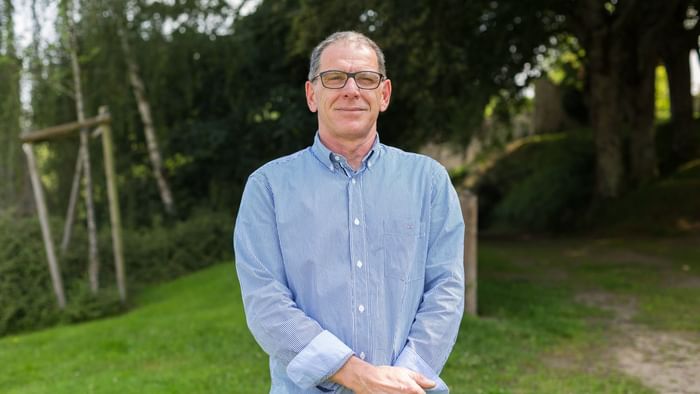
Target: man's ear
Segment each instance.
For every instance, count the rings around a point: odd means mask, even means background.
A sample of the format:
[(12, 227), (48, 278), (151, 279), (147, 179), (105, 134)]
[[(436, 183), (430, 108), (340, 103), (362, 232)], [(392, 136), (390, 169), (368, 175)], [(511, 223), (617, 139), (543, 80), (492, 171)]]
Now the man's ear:
[(392, 89), (391, 80), (387, 79), (382, 83), (380, 95), (380, 111), (382, 112), (386, 110), (389, 106)]
[(317, 112), (318, 108), (315, 95), (314, 87), (311, 81), (306, 81), (305, 86), (305, 91), (306, 95), (307, 105), (311, 112)]

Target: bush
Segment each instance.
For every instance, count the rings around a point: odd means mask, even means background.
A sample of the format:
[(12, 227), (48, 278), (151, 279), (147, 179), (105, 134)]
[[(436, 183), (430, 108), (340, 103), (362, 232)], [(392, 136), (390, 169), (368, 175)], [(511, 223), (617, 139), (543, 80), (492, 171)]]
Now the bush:
[(45, 257), (38, 220), (13, 220), (7, 216), (0, 216), (0, 334), (44, 326), (55, 323), (60, 319)]
[[(188, 221), (178, 222), (171, 226), (159, 225), (153, 227), (124, 232), (124, 258), (127, 263), (127, 274), (130, 281), (134, 281), (140, 284), (149, 284), (165, 281), (208, 266), (219, 261), (232, 258), (232, 246), (231, 239), (233, 220), (233, 216), (214, 212), (198, 211)], [(103, 237), (110, 247), (103, 250), (107, 253), (111, 253), (111, 240), (109, 233), (104, 233)], [(107, 255), (105, 261), (112, 261), (111, 255)]]
[[(10, 333), (41, 328), (57, 324), (94, 319), (122, 312), (126, 307), (120, 303), (116, 289), (110, 229), (105, 227), (100, 234), (99, 241), (101, 266), (100, 275), (101, 287), (97, 297), (90, 291), (87, 278), (87, 237), (84, 227), (76, 226), (69, 251), (58, 258), (68, 305), (64, 311), (58, 309), (49, 272), (39, 224), (36, 218), (19, 219), (5, 215), (0, 217), (0, 336)], [(141, 286), (171, 279), (232, 257), (231, 238), (232, 216), (205, 211), (195, 213), (189, 220), (175, 223), (169, 226), (161, 225), (153, 228), (127, 229), (123, 231), (124, 255), (127, 283), (131, 294)], [(61, 223), (56, 221), (52, 223), (53, 236), (60, 234)]]
[(579, 133), (545, 135), (533, 137), (499, 160), (477, 181), (475, 189), (479, 197), (480, 222), (485, 228), (502, 227), (533, 231), (559, 231), (573, 228), (578, 225), (577, 219), (588, 206), (594, 187), (595, 162), (593, 144), (589, 134)]

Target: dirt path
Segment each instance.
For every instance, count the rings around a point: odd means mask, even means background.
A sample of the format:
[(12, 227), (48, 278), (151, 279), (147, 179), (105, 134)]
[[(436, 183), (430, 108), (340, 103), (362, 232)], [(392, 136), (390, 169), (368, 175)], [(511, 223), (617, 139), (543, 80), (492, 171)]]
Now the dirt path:
[(611, 360), (615, 367), (625, 373), (638, 379), (645, 385), (663, 394), (700, 394), (700, 333), (684, 333), (655, 331), (632, 321), (636, 311), (636, 301), (632, 298), (625, 298), (602, 292), (580, 294), (578, 298), (582, 303), (612, 312), (613, 316), (609, 324), (612, 346), (605, 351), (606, 359)]

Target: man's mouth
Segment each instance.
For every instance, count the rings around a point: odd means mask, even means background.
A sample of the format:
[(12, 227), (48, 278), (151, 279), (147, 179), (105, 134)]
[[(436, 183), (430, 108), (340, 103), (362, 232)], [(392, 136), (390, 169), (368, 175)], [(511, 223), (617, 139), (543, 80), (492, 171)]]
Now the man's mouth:
[(339, 111), (355, 112), (359, 112), (366, 111), (366, 109), (361, 107), (340, 107), (335, 109)]

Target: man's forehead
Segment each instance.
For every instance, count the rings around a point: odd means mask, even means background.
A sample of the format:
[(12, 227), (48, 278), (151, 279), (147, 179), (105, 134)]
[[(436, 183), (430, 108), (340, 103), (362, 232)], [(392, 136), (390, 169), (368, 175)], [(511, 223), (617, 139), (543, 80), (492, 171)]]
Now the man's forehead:
[(327, 46), (323, 51), (320, 58), (321, 64), (323, 64), (338, 59), (336, 58), (350, 55), (352, 58), (357, 59), (363, 57), (367, 58), (364, 60), (369, 60), (372, 64), (377, 65), (378, 63), (376, 54), (372, 48), (368, 44), (358, 40), (343, 40), (341, 41), (335, 42)]

